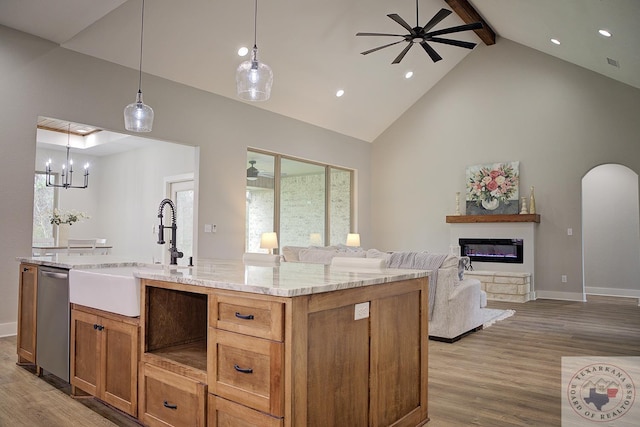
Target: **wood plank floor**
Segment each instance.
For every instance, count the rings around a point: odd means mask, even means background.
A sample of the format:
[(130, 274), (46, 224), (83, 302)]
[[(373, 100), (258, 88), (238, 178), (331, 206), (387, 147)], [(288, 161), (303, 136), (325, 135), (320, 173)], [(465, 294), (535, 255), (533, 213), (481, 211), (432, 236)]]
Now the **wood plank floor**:
[[(560, 426), (561, 408), (561, 356), (640, 356), (640, 310), (637, 299), (590, 297), (588, 303), (546, 300), (539, 300), (522, 304), (489, 302), (489, 307), (517, 310), (515, 315), (488, 328), (470, 335), (453, 344), (429, 341), (429, 427), (468, 426)], [(75, 400), (68, 396), (69, 387), (49, 375), (39, 379), (31, 370), (16, 365), (16, 337), (0, 338), (0, 427), (117, 426), (125, 427), (136, 426), (136, 422), (94, 399)]]

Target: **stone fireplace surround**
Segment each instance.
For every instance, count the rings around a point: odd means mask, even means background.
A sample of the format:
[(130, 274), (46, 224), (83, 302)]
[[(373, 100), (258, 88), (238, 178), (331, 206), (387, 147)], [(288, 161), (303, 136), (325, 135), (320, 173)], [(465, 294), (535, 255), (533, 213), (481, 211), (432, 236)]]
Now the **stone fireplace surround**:
[(482, 283), (482, 289), (487, 292), (487, 299), (518, 302), (524, 302), (535, 299), (535, 224), (539, 223), (540, 219), (538, 214), (516, 215), (473, 215), (447, 216), (446, 220), (450, 225), (450, 243), (453, 247), (457, 247), (461, 238), (523, 239), (523, 264), (507, 263), (483, 262), (476, 261), (472, 263), (473, 271), (465, 272), (465, 276), (476, 278)]

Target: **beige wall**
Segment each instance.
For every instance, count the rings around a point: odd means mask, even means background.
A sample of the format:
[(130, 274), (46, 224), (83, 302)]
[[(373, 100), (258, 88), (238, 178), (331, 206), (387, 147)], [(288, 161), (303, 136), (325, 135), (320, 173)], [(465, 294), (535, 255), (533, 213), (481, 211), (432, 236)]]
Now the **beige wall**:
[[(465, 168), (470, 165), (500, 161), (520, 161), (520, 192), (528, 195), (530, 186), (535, 186), (537, 212), (541, 214), (541, 222), (536, 228), (535, 280), (538, 297), (577, 299), (582, 298), (581, 227), (581, 178), (594, 166), (605, 163), (618, 163), (640, 173), (640, 90), (625, 85), (505, 39), (490, 47), (479, 46), (373, 143), (372, 160), (372, 221), (376, 231), (373, 244), (380, 249), (422, 249), (441, 251), (449, 246), (449, 228), (444, 217), (455, 212), (455, 191), (465, 192)], [(561, 283), (561, 275), (568, 275), (568, 283)], [(573, 228), (573, 236), (567, 236), (567, 228)]]
[[(27, 256), (30, 252), (36, 129), (36, 122), (39, 115), (84, 123), (123, 133), (123, 107), (134, 100), (137, 87), (137, 71), (63, 49), (52, 43), (0, 26), (0, 183), (0, 199), (4, 208), (0, 223), (0, 235), (4, 241), (0, 248), (0, 336), (15, 332), (17, 308), (18, 265), (15, 256)], [(359, 178), (358, 203), (363, 208), (359, 211), (357, 222), (365, 245), (371, 233), (367, 208), (370, 204), (369, 176), (370, 144), (262, 110), (252, 105), (225, 98), (151, 76), (144, 75), (143, 81), (144, 100), (155, 110), (154, 130), (148, 137), (200, 147), (198, 216), (200, 223), (216, 223), (218, 232), (205, 234), (199, 226), (198, 247), (200, 257), (240, 258), (244, 248), (244, 238), (246, 151), (249, 146), (355, 169)], [(151, 206), (139, 206), (156, 213), (159, 200)], [(233, 68), (228, 76), (233, 80)]]

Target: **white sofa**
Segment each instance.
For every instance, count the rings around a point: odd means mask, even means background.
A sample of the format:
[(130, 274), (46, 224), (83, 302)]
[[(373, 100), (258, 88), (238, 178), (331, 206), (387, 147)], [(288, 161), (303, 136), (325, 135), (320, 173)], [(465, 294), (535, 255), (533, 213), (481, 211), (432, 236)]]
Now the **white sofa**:
[[(464, 260), (454, 255), (432, 254), (424, 252), (399, 252), (387, 253), (372, 249), (365, 251), (360, 248), (352, 248), (340, 245), (328, 247), (302, 247), (286, 246), (282, 248), (282, 258), (284, 262), (304, 262), (330, 265), (335, 258), (348, 257), (385, 259), (387, 268), (431, 269), (433, 273), (430, 288), (429, 338), (435, 340), (453, 342), (470, 333), (482, 328), (483, 322), (482, 308), (487, 304), (479, 279), (464, 279)], [(440, 268), (424, 268), (438, 264)], [(336, 264), (349, 264), (341, 262)]]

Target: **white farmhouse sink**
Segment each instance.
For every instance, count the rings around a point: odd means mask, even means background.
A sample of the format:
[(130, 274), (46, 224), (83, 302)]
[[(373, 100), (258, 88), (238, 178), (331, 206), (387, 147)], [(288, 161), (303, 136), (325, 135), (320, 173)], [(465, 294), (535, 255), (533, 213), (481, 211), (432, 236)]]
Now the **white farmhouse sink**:
[(70, 302), (110, 312), (132, 317), (140, 316), (140, 280), (132, 275), (138, 271), (158, 271), (152, 267), (128, 266), (130, 267), (119, 267), (88, 269), (84, 270), (72, 268), (69, 272), (69, 296)]

